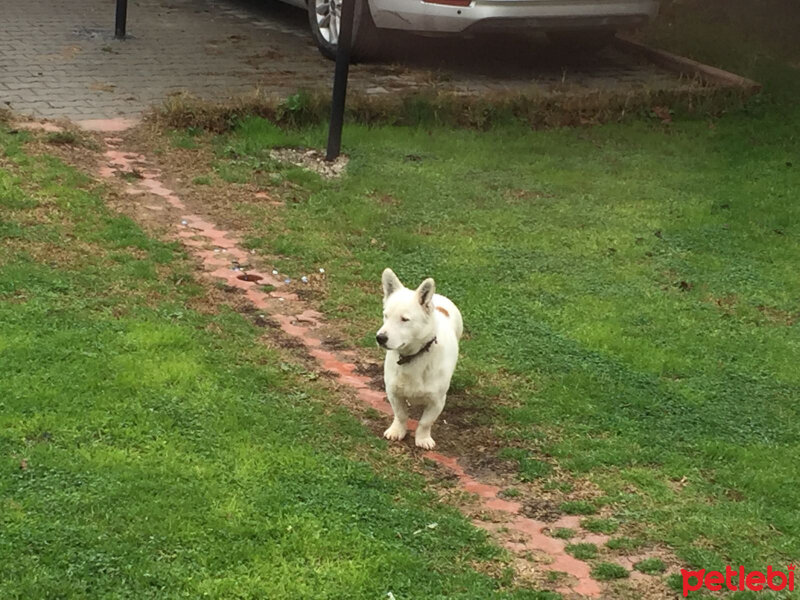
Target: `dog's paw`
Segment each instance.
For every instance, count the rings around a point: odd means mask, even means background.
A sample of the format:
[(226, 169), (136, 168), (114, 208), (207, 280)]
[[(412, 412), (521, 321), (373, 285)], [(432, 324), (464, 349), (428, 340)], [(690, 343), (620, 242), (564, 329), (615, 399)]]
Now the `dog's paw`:
[(415, 442), (416, 446), (426, 450), (433, 450), (436, 444), (432, 437), (429, 436), (427, 437), (416, 438)]
[(401, 425), (394, 422), (383, 434), (386, 439), (394, 441), (399, 441), (403, 439), (406, 435), (407, 429)]

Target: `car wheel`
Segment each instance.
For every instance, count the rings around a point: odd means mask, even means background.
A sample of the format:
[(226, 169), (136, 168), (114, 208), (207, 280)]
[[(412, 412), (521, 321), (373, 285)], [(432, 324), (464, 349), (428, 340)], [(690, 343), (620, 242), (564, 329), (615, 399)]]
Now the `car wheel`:
[[(341, 23), (341, 16), (342, 0), (308, 0), (307, 4), (310, 27), (315, 41), (320, 52), (329, 59), (335, 60)], [(367, 0), (354, 0), (355, 5), (351, 53), (352, 60), (356, 61), (369, 59), (377, 55), (380, 48), (380, 42), (377, 29), (371, 15)]]
[(616, 31), (604, 29), (600, 30), (572, 31), (552, 31), (547, 33), (548, 39), (552, 45), (561, 50), (581, 53), (597, 51), (612, 43), (616, 35)]

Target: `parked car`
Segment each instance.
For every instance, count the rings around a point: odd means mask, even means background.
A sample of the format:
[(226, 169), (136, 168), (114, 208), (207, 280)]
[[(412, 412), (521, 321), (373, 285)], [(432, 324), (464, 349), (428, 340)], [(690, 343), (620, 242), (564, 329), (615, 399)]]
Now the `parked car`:
[[(597, 44), (610, 40), (617, 31), (635, 29), (647, 23), (657, 15), (659, 0), (355, 0), (355, 10), (352, 52), (353, 58), (366, 58), (380, 51), (383, 38), (381, 30), (399, 30), (427, 35), (470, 34), (483, 32), (536, 31), (546, 32), (554, 41), (577, 43)], [(329, 58), (335, 57), (341, 17), (341, 0), (283, 0), (308, 11), (312, 34), (322, 54)]]

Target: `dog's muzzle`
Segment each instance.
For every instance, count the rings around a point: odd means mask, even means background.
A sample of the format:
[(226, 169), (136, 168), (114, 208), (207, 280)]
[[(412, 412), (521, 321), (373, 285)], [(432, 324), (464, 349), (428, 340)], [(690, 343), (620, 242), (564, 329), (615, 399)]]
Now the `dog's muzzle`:
[(383, 333), (378, 333), (376, 336), (376, 340), (379, 346), (380, 346), (385, 348), (388, 341), (388, 335), (387, 335)]

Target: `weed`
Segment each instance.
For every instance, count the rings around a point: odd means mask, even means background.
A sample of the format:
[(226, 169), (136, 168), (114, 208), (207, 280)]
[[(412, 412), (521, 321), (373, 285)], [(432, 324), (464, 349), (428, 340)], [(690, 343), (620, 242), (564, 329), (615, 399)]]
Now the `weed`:
[(591, 571), (592, 577), (600, 581), (604, 581), (625, 578), (629, 577), (629, 572), (619, 564), (606, 562), (601, 562), (593, 567)]
[(666, 569), (666, 565), (660, 558), (650, 558), (638, 562), (633, 565), (635, 569), (641, 572), (649, 574), (656, 574), (664, 572)]
[(577, 544), (571, 544), (566, 546), (565, 551), (578, 559), (583, 560), (587, 560), (595, 558), (597, 555), (597, 545), (590, 543), (579, 543)]
[(613, 534), (619, 529), (619, 523), (613, 519), (589, 518), (591, 519), (585, 519), (581, 521), (581, 527), (594, 533), (605, 534)]
[(569, 515), (589, 515), (597, 513), (597, 507), (591, 502), (583, 500), (577, 500), (575, 501), (568, 501), (561, 503), (560, 508), (563, 512)]
[(561, 539), (570, 539), (575, 536), (576, 533), (575, 530), (568, 528), (557, 528), (552, 532), (551, 536)]

